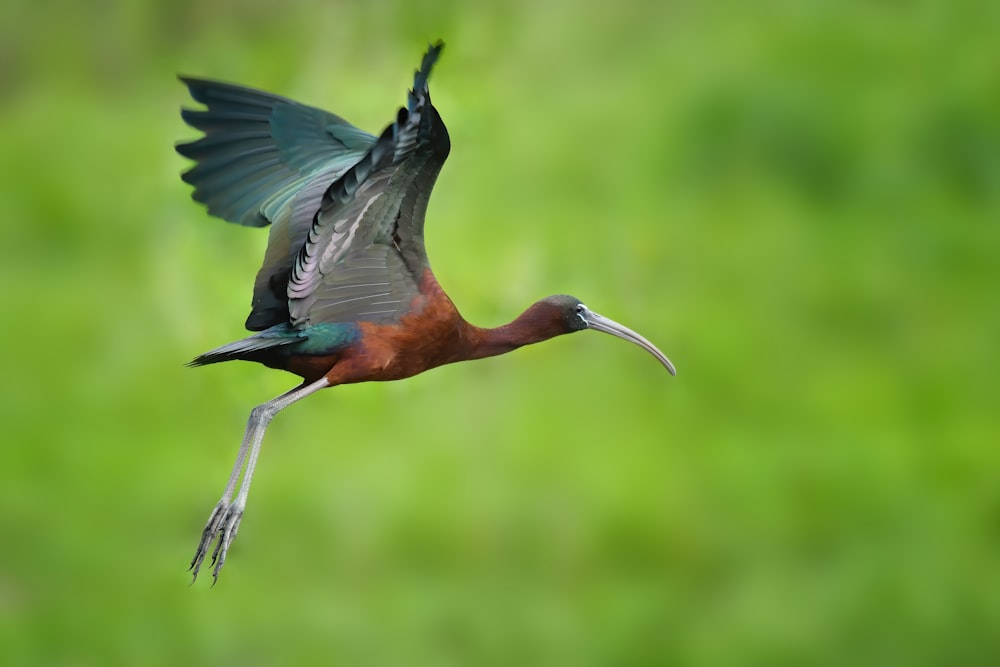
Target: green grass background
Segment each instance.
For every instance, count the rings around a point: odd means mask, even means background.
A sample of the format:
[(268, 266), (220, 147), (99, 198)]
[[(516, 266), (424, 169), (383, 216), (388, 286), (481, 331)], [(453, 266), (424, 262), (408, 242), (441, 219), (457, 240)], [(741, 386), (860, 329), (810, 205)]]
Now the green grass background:
[[(356, 2), (91, 2), (8, 0), (0, 5), (0, 272), (3, 321), (0, 396), (0, 663), (14, 665), (1000, 665), (1000, 4), (993, 2), (672, 1)], [(173, 143), (196, 136), (177, 115), (187, 99), (176, 72), (243, 82), (326, 108), (375, 133), (391, 120), (428, 41), (448, 42), (431, 87), (454, 144), (430, 205), (427, 238), (437, 276), (470, 321), (499, 325), (545, 294), (567, 292), (654, 340), (679, 366), (675, 379), (635, 347), (592, 332), (563, 338), (495, 359), (438, 369), (404, 382), (350, 386), (322, 392), (280, 414), (268, 432), (245, 521), (217, 587), (184, 574), (198, 535), (225, 482), (250, 408), (294, 386), (295, 377), (245, 363), (190, 370), (184, 361), (240, 335), (266, 234), (210, 219), (191, 199)]]

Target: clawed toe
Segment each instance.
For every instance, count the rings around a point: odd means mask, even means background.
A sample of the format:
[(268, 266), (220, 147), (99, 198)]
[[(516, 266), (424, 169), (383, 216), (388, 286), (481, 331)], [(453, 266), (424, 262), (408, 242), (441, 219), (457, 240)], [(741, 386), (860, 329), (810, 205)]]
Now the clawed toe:
[(234, 503), (229, 503), (223, 500), (219, 502), (213, 510), (204, 529), (198, 546), (189, 568), (192, 573), (192, 584), (196, 580), (209, 549), (214, 542), (216, 547), (212, 550), (211, 563), (213, 567), (213, 585), (218, 579), (219, 574), (225, 562), (227, 552), (237, 533), (240, 521), (243, 514), (243, 508)]

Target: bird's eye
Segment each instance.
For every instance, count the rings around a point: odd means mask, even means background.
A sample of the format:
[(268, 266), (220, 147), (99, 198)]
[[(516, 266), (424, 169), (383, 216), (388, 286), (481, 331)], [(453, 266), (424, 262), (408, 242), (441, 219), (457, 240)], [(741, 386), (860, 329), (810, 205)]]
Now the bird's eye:
[(587, 312), (587, 308), (584, 304), (580, 303), (575, 306), (575, 313), (582, 316)]

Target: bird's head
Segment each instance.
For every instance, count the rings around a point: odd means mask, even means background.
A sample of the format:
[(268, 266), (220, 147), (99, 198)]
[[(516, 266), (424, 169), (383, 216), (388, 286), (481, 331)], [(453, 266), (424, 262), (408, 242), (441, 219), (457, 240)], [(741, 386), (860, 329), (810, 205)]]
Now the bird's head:
[(591, 310), (575, 297), (567, 295), (554, 295), (537, 302), (531, 310), (537, 309), (550, 328), (551, 335), (559, 335), (589, 329), (607, 333), (638, 345), (654, 356), (668, 371), (672, 375), (676, 375), (676, 369), (670, 360), (647, 339), (628, 328)]

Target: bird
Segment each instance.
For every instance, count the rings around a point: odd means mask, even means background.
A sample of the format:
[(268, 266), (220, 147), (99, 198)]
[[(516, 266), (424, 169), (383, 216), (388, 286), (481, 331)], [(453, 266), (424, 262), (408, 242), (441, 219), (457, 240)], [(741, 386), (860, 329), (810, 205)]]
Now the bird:
[(193, 100), (205, 108), (180, 110), (183, 122), (202, 133), (198, 139), (174, 146), (178, 154), (195, 162), (181, 177), (193, 187), (192, 198), (205, 206), (210, 215), (247, 227), (270, 227), (267, 247), (254, 284), (251, 311), (244, 325), (251, 335), (199, 355), (188, 364), (199, 366), (234, 360), (252, 361), (299, 376), (300, 385), (252, 409), (230, 477), (205, 526), (189, 568), (193, 584), (211, 549), (212, 585), (216, 584), (240, 525), (265, 432), (276, 413), (324, 388), (359, 382), (400, 380), (448, 363), (490, 357), (576, 331), (597, 330), (629, 341), (648, 351), (674, 376), (675, 366), (656, 346), (634, 331), (589, 309), (577, 298), (561, 294), (540, 299), (507, 325), (483, 329), (467, 322), (433, 275), (424, 244), (424, 221), (430, 193), (450, 151), (450, 136), (430, 96), (428, 78), (445, 44), (439, 40), (428, 47), (396, 118), (376, 137), (334, 114), (259, 90), (207, 79), (179, 76)]

